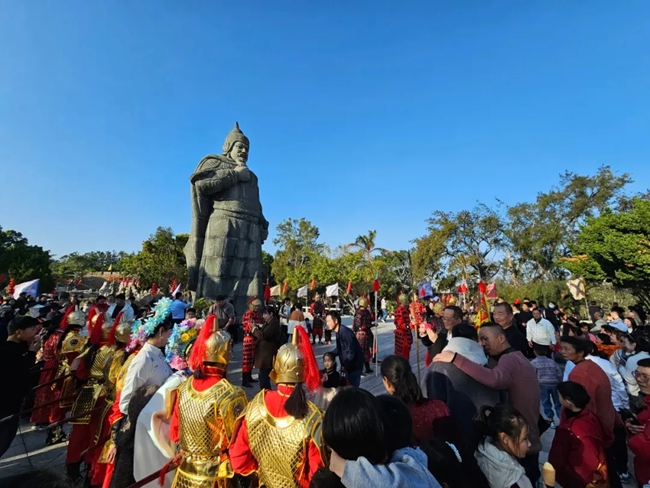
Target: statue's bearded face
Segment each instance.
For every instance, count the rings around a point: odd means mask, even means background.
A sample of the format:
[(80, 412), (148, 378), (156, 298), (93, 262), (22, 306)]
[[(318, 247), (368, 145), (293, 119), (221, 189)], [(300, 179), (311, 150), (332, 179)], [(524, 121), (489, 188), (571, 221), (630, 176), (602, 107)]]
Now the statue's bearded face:
[(245, 165), (248, 159), (248, 153), (249, 149), (247, 145), (240, 141), (236, 141), (233, 145), (229, 154), (230, 158), (238, 164), (241, 165)]

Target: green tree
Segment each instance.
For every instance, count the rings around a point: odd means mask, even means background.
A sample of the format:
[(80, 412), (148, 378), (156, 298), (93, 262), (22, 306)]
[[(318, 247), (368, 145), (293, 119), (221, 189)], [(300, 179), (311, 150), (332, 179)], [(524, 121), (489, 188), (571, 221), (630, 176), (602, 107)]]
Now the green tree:
[(0, 274), (4, 275), (7, 282), (11, 276), (18, 283), (35, 279), (40, 279), (39, 286), (41, 291), (49, 292), (54, 286), (54, 281), (50, 267), (52, 262), (52, 255), (40, 246), (30, 245), (27, 239), (19, 232), (12, 230), (4, 231), (0, 226)]
[(148, 288), (155, 282), (161, 291), (175, 279), (183, 284), (187, 282), (187, 272), (185, 256), (183, 250), (184, 246), (187, 241), (187, 234), (174, 235), (173, 231), (169, 228), (159, 227), (153, 235), (143, 243), (141, 251), (135, 254), (124, 256), (119, 263), (119, 268), (122, 273), (139, 277), (142, 288)]
[(471, 210), (465, 210), (457, 213), (451, 212), (435, 211), (428, 221), (428, 235), (415, 240), (416, 248), (414, 254), (415, 269), (417, 278), (434, 278), (433, 271), (439, 275), (442, 270), (452, 265), (452, 271), (456, 270), (459, 258), (466, 265), (466, 269), (478, 279), (489, 280), (493, 278), (499, 270), (499, 265), (496, 259), (496, 253), (504, 247), (503, 222), (497, 213), (482, 203)]
[(319, 234), (319, 229), (308, 220), (301, 218), (300, 220), (294, 219), (288, 219), (277, 225), (277, 236), (273, 242), (278, 248), (271, 264), (271, 273), (278, 283), (288, 282), (290, 289), (294, 290), (308, 283), (315, 276), (312, 276), (315, 263), (326, 255), (328, 250), (326, 246), (318, 242)]
[(611, 210), (605, 210), (599, 216), (587, 218), (576, 239), (571, 244), (571, 256), (563, 260), (563, 265), (576, 276), (583, 276), (590, 282), (610, 281), (616, 286), (630, 289), (646, 306), (650, 305), (650, 201), (635, 198), (631, 203), (631, 207), (628, 211), (618, 212)]
[(507, 224), (504, 231), (507, 247), (511, 253), (506, 264), (515, 282), (532, 281), (540, 279), (565, 279), (565, 273), (561, 259), (570, 256), (570, 248), (581, 226), (588, 218), (596, 216), (605, 210), (625, 201), (623, 191), (632, 180), (628, 174), (615, 175), (609, 166), (602, 166), (594, 176), (578, 175), (568, 171), (561, 175), (559, 185), (546, 193), (539, 193), (533, 203), (521, 203), (507, 208)]

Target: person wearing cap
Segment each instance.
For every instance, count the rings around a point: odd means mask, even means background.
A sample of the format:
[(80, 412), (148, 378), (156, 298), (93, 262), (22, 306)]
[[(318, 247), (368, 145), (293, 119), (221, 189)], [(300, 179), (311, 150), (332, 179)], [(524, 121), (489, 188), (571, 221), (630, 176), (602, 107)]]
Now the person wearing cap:
[(11, 419), (0, 423), (0, 457), (4, 454), (10, 446), (16, 434), (19, 423), (19, 413), (25, 397), (30, 390), (32, 375), (30, 369), (35, 365), (36, 353), (41, 347), (41, 338), (37, 335), (40, 329), (39, 320), (29, 316), (17, 316), (8, 323), (8, 338), (0, 346), (0, 369), (3, 373), (0, 377), (0, 392), (2, 392), (2, 400), (0, 404), (0, 420), (10, 416), (16, 416)]

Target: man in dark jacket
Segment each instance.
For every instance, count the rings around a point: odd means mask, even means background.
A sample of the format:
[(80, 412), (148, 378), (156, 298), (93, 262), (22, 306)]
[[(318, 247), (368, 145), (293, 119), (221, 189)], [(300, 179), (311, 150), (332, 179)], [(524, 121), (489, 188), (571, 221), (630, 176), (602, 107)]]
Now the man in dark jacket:
[[(474, 442), (474, 432), (475, 428), (473, 419), (479, 408), (483, 405), (493, 406), (506, 399), (506, 395), (498, 390), (484, 385), (462, 371), (455, 364), (442, 362), (434, 362), (428, 367), (424, 381), (428, 398), (442, 401), (446, 403), (450, 410), (453, 418), (466, 437), (467, 443), (464, 447), (468, 447)], [(452, 333), (452, 337), (444, 349), (460, 354), (475, 363), (485, 367), (487, 363), (487, 357), (482, 347), (478, 343), (478, 335), (475, 328), (467, 324), (460, 324), (455, 326)]]
[(281, 340), (281, 329), (279, 319), (275, 314), (271, 307), (266, 307), (263, 313), (263, 317), (264, 323), (261, 328), (255, 328), (252, 333), (255, 339), (255, 366), (259, 371), (259, 381), (261, 389), (271, 389), (271, 384), (269, 376), (273, 366), (273, 359), (279, 349)]
[(8, 339), (0, 345), (0, 369), (3, 373), (0, 377), (0, 388), (3, 398), (0, 404), (0, 419), (13, 415), (17, 415), (10, 420), (0, 423), (0, 457), (4, 454), (11, 444), (16, 434), (19, 423), (19, 413), (24, 399), (32, 384), (32, 374), (29, 370), (35, 365), (36, 352), (41, 348), (41, 339), (36, 336), (39, 329), (39, 321), (31, 316), (16, 316), (8, 325)]
[(515, 323), (515, 319), (511, 305), (506, 302), (503, 302), (495, 304), (493, 314), (494, 322), (500, 325), (504, 331), (507, 340), (511, 347), (527, 356), (528, 352), (528, 343), (526, 337), (520, 332)]
[(350, 328), (341, 325), (341, 319), (340, 314), (336, 311), (331, 311), (327, 313), (326, 324), (328, 328), (336, 333), (336, 348), (332, 353), (339, 358), (341, 365), (341, 369), (345, 372), (345, 376), (350, 385), (358, 388), (360, 384), (361, 375), (364, 364), (364, 358), (362, 350), (354, 332)]

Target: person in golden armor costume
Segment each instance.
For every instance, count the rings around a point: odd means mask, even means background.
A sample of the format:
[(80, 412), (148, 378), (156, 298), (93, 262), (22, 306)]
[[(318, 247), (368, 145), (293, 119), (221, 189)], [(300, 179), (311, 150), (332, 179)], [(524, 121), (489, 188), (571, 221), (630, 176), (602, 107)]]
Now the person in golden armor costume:
[(361, 347), (364, 356), (365, 368), (365, 374), (369, 374), (374, 371), (370, 368), (370, 362), (373, 354), (373, 348), (374, 336), (371, 330), (373, 323), (372, 316), (368, 308), (368, 301), (364, 296), (358, 299), (358, 309), (353, 320), (353, 328), (356, 334), (357, 339)]
[(105, 401), (102, 409), (99, 413), (99, 418), (96, 431), (92, 433), (94, 437), (91, 441), (92, 450), (90, 454), (91, 458), (90, 482), (91, 486), (102, 486), (106, 476), (110, 460), (107, 456), (111, 446), (111, 427), (113, 423), (111, 414), (117, 397), (118, 379), (123, 366), (128, 356), (126, 347), (130, 340), (132, 323), (121, 311), (114, 321), (108, 336), (107, 346), (115, 348), (109, 361), (104, 366), (104, 383)]
[(281, 347), (275, 358), (271, 378), (278, 387), (277, 391), (263, 390), (255, 396), (237, 422), (229, 452), (232, 466), (235, 472), (243, 476), (257, 475), (260, 485), (269, 488), (288, 488), (307, 487), (316, 471), (325, 465), (322, 438), (322, 413), (319, 408), (306, 398), (305, 385), (312, 393), (319, 387), (320, 377), (312, 348), (306, 331), (301, 327), (294, 327), (292, 342)]
[(90, 339), (86, 348), (74, 361), (71, 367), (74, 377), (79, 381), (86, 381), (73, 405), (69, 421), (73, 426), (70, 434), (66, 460), (67, 476), (76, 481), (80, 475), (80, 465), (83, 460), (89, 467), (92, 463), (93, 449), (96, 441), (95, 437), (103, 419), (106, 394), (104, 373), (106, 366), (110, 364), (117, 346), (108, 344), (109, 336), (112, 328), (113, 322), (104, 311), (95, 315), (90, 324)]
[(248, 388), (252, 387), (251, 382), (255, 381), (252, 377), (252, 370), (254, 365), (255, 341), (253, 334), (253, 329), (264, 322), (259, 312), (261, 306), (261, 302), (257, 296), (248, 301), (248, 311), (244, 313), (242, 320), (243, 330), (244, 334), (242, 352), (243, 357), (242, 362), (242, 386)]
[(410, 326), (410, 315), (407, 307), (408, 303), (408, 295), (400, 293), (398, 300), (399, 305), (394, 312), (395, 333), (395, 348), (394, 353), (403, 357), (407, 360), (409, 360), (411, 347), (413, 342), (413, 338)]
[(188, 363), (193, 373), (172, 395), (173, 411), (171, 408), (170, 440), (179, 444), (180, 464), (174, 479), (173, 488), (224, 488), (237, 486), (227, 453), (236, 420), (245, 409), (247, 401), (244, 391), (239, 387), (233, 386), (225, 377), (227, 368), (232, 356), (231, 337), (227, 332), (218, 330), (216, 315), (210, 315), (204, 324), (191, 350)]

